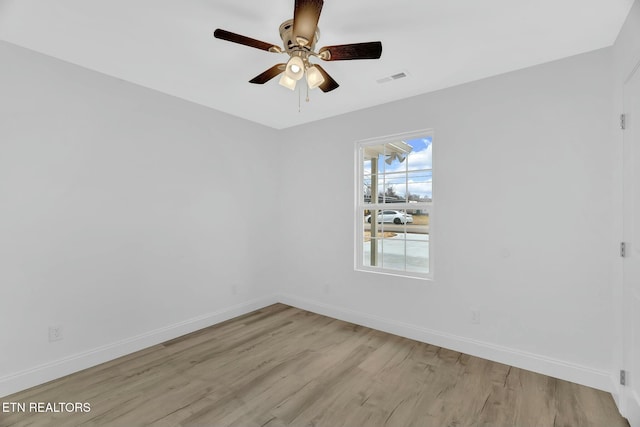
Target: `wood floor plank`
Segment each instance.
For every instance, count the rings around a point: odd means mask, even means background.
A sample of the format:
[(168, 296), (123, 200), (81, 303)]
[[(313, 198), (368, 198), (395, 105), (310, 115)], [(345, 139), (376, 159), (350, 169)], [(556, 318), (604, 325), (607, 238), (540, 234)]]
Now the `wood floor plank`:
[(399, 337), (280, 304), (270, 306), (2, 399), (8, 402), (89, 402), (92, 410), (86, 413), (0, 413), (0, 427), (79, 426), (137, 426), (174, 427), (208, 426), (269, 427), (300, 426), (330, 427), (349, 426), (521, 426), (558, 427), (562, 426), (629, 427), (618, 413), (611, 395), (597, 390), (431, 345)]

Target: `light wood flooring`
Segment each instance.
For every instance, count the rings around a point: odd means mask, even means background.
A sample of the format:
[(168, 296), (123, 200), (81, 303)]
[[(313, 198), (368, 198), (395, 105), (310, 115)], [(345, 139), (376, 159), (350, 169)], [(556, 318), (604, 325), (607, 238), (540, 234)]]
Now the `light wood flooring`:
[(337, 320), (280, 304), (277, 304), (2, 399), (3, 402), (77, 402), (88, 402), (92, 406), (89, 413), (59, 414), (0, 413), (0, 426), (240, 426), (244, 427), (315, 426), (537, 426), (617, 427), (629, 425), (618, 413), (611, 396), (604, 392)]

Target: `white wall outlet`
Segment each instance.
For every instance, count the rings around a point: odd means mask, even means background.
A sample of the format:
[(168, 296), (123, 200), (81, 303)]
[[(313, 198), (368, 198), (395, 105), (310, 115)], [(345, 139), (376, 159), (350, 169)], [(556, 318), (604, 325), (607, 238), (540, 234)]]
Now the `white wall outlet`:
[(323, 289), (325, 294), (329, 294), (330, 292), (330, 285), (327, 283), (325, 283)]
[(231, 287), (231, 291), (233, 295), (237, 295), (238, 293), (238, 285), (234, 284)]
[(57, 325), (59, 326), (49, 326), (49, 332), (48, 336), (49, 338), (49, 342), (53, 342), (62, 340), (63, 338), (63, 331), (62, 326)]
[(478, 308), (472, 308), (471, 311), (471, 323), (474, 324), (480, 324), (480, 309)]

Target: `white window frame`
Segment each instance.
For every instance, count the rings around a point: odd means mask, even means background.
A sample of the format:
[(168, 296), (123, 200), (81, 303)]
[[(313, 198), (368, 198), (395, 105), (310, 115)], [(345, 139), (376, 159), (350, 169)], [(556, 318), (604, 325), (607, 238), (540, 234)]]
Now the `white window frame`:
[[(418, 204), (405, 202), (383, 203), (365, 203), (364, 183), (364, 147), (387, 144), (396, 141), (410, 140), (425, 137), (431, 137), (433, 145), (434, 137), (433, 129), (421, 130), (387, 136), (368, 139), (357, 141), (355, 145), (355, 205), (354, 211), (355, 227), (355, 249), (354, 253), (355, 271), (369, 272), (420, 279), (433, 280), (434, 274), (434, 241), (433, 237), (434, 221), (434, 190), (432, 187), (432, 202), (418, 202)], [(399, 270), (365, 265), (363, 261), (364, 245), (364, 231), (363, 214), (364, 210), (376, 211), (385, 209), (400, 210), (421, 210), (429, 213), (429, 273), (424, 273)], [(435, 175), (433, 164), (431, 168), (432, 180)]]

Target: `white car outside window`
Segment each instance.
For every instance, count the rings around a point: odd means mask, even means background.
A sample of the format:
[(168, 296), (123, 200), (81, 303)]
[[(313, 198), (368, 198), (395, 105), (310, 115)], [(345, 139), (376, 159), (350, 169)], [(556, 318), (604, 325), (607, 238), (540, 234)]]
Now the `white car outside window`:
[[(378, 223), (391, 223), (398, 224), (413, 223), (413, 219), (412, 215), (401, 211), (391, 210), (378, 211)], [(371, 215), (365, 217), (365, 222), (371, 223)]]

